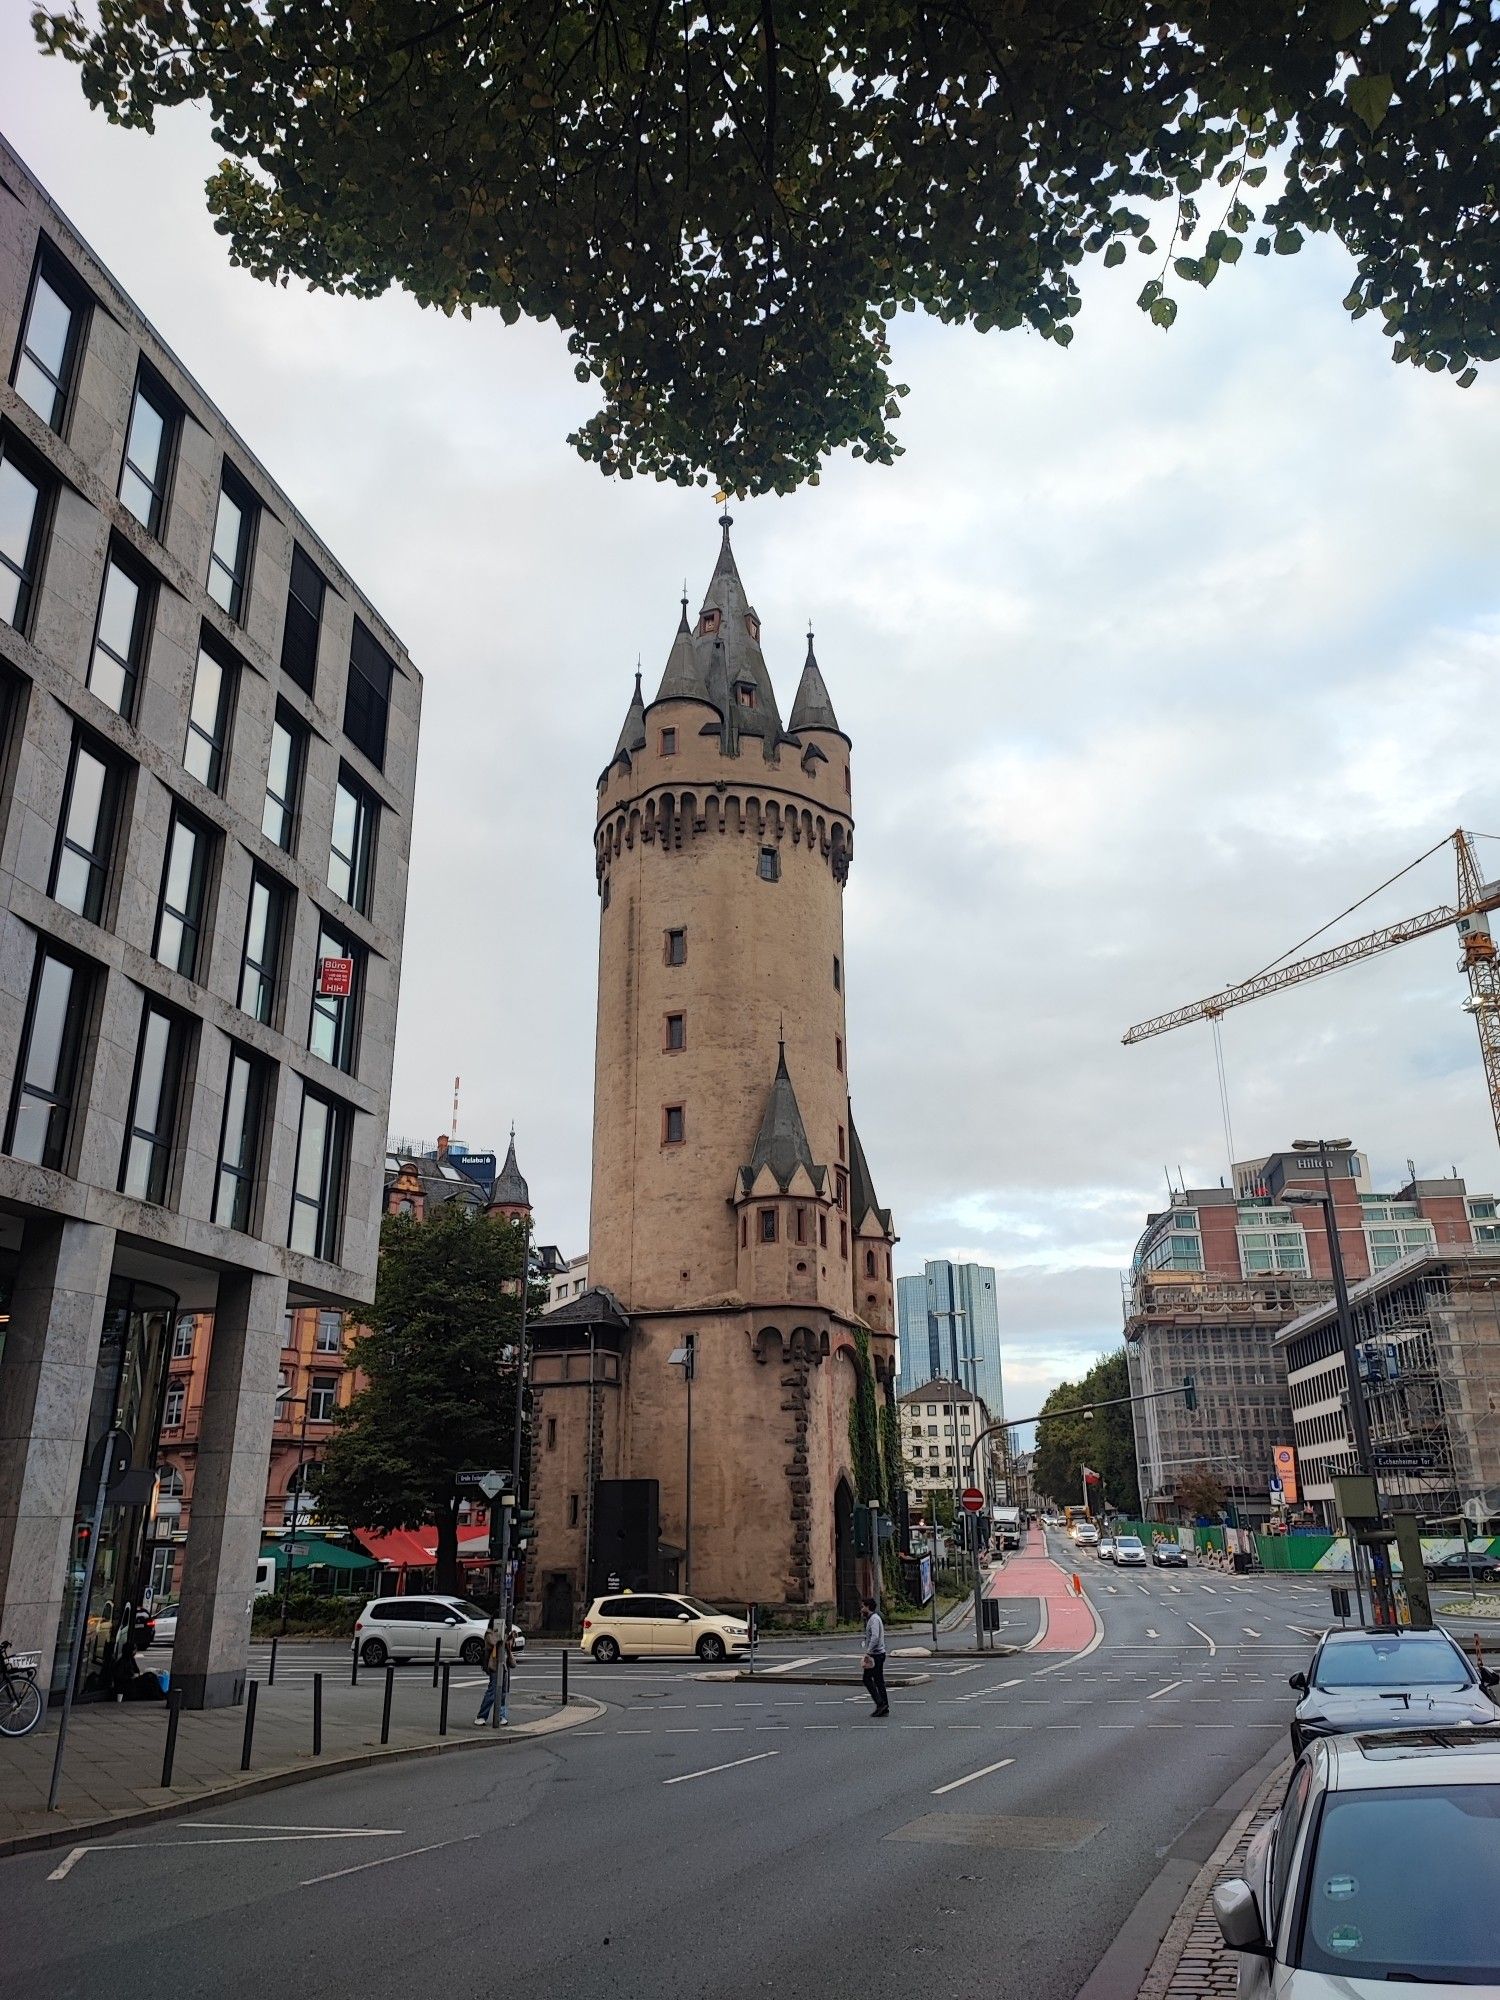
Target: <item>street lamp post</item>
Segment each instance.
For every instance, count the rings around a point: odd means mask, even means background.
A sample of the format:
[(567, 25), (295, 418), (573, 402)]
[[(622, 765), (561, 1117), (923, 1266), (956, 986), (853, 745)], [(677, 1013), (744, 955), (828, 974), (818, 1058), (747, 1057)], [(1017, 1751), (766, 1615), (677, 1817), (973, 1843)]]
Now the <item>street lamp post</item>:
[[(1282, 1200), (1289, 1205), (1317, 1204), (1323, 1207), (1340, 1342), (1345, 1368), (1350, 1425), (1359, 1472), (1376, 1488), (1377, 1514), (1379, 1502), (1373, 1447), (1354, 1331), (1329, 1163), (1329, 1152), (1348, 1150), (1349, 1140), (1294, 1142), (1295, 1151), (1318, 1154), (1324, 1183), (1323, 1190), (1282, 1190)], [(1388, 1577), (1373, 1568), (1370, 1580), (1372, 1606), (1377, 1626), (1396, 1623)], [(1358, 1576), (1354, 1536), (1351, 1528), (1351, 1561)]]
[(686, 1408), (683, 1591), (691, 1591), (692, 1489), (692, 1387), (695, 1373), (696, 1333), (688, 1333), (682, 1347), (672, 1351), (668, 1358), (668, 1364), (681, 1367), (686, 1387)]

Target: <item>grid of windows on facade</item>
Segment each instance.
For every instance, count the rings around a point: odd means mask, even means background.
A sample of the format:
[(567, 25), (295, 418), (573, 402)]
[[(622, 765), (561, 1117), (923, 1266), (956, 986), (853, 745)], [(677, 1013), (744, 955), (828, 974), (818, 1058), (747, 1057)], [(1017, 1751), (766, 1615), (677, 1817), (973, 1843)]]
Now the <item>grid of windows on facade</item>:
[(1138, 1271), (1147, 1272), (1164, 1269), (1201, 1272), (1203, 1268), (1202, 1238), (1198, 1231), (1197, 1211), (1186, 1210), (1173, 1213), (1169, 1227), (1162, 1230), (1139, 1256), (1136, 1267)]
[(242, 622), (248, 581), (256, 508), (250, 489), (226, 463), (223, 470), (207, 582), (208, 593), (233, 621)]
[(1435, 1246), (1435, 1232), (1431, 1223), (1421, 1219), (1416, 1202), (1376, 1201), (1362, 1198), (1361, 1203), (1369, 1259), (1372, 1270), (1384, 1269), (1404, 1258)]
[(18, 396), (53, 430), (62, 432), (88, 308), (88, 298), (66, 266), (44, 249), (37, 263), (12, 381)]
[(111, 862), (125, 780), (122, 766), (97, 743), (80, 733), (76, 735), (70, 759), (51, 881), (51, 894), (56, 902), (95, 923), (103, 921), (107, 899)]
[(349, 1119), (345, 1108), (304, 1087), (296, 1156), (289, 1235), (292, 1250), (332, 1262), (337, 1253)]
[(336, 792), (327, 881), (329, 888), (359, 912), (368, 914), (379, 803), (345, 767), (341, 766)]
[(80, 1083), (82, 1049), (93, 980), (84, 966), (39, 943), (23, 1034), (20, 1059), (8, 1124), (5, 1152), (42, 1167), (59, 1170), (66, 1166), (73, 1109)]
[(117, 548), (112, 548), (107, 562), (88, 680), (89, 689), (126, 721), (133, 719), (154, 590), (149, 578)]
[(18, 630), (26, 631), (40, 559), (49, 481), (29, 453), (10, 436), (0, 433), (0, 617)]
[(312, 694), (315, 688), (318, 649), (326, 588), (324, 577), (299, 545), (294, 545), (292, 557), (280, 663), (283, 671), (307, 693)]
[(263, 1114), (269, 1093), (267, 1064), (236, 1045), (231, 1050), (226, 1081), (225, 1108), (218, 1163), (213, 1219), (219, 1226), (248, 1232), (253, 1218)]
[(1309, 1269), (1305, 1234), (1290, 1211), (1251, 1205), (1238, 1210), (1238, 1234), (1242, 1271), (1247, 1276), (1276, 1272), (1306, 1275)]
[(307, 732), (288, 709), (278, 703), (272, 727), (261, 831), (275, 844), (288, 853), (294, 852), (296, 820), (306, 750)]
[(176, 403), (143, 363), (134, 393), (118, 493), (124, 507), (154, 536), (161, 536), (166, 508), (167, 490), (179, 421)]

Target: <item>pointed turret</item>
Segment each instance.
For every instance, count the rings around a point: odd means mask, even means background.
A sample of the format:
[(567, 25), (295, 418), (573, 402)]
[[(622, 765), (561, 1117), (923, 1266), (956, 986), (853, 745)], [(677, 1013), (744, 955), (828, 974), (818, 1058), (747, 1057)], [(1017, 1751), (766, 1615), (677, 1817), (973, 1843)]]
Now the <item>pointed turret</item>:
[(492, 1188), (489, 1201), (489, 1211), (514, 1215), (531, 1212), (531, 1206), (528, 1186), (519, 1169), (516, 1154), (514, 1128), (512, 1127), (507, 1155)]
[(762, 738), (766, 756), (770, 758), (783, 735), (779, 710), (760, 646), (760, 622), (740, 579), (730, 539), (731, 515), (721, 515), (722, 539), (718, 558), (702, 603), (697, 641), (700, 656), (708, 652), (707, 683), (716, 695), (722, 687), (727, 697), (724, 738), (726, 751), (737, 754), (739, 740), (750, 735)]
[(865, 1154), (854, 1123), (851, 1103), (849, 1115), (850, 1177), (850, 1209), (856, 1231), (861, 1230), (868, 1216), (873, 1212), (882, 1231), (887, 1235), (893, 1234), (891, 1211), (879, 1206)]
[(656, 696), (655, 702), (677, 699), (695, 700), (717, 707), (722, 716), (722, 707), (714, 699), (709, 685), (707, 671), (709, 664), (708, 649), (696, 643), (687, 618), (687, 598), (685, 594), (682, 599), (680, 620)]
[(645, 748), (647, 740), (644, 718), (644, 709), (641, 672), (636, 670), (633, 697), (616, 746), (615, 757), (630, 756)]
[(796, 735), (805, 730), (822, 729), (842, 734), (814, 652), (813, 634), (810, 628), (805, 663), (788, 725), (791, 734)]
[(785, 1043), (780, 1043), (777, 1069), (750, 1161), (742, 1170), (745, 1189), (752, 1188), (762, 1169), (769, 1169), (779, 1188), (785, 1193), (800, 1166), (815, 1186), (822, 1186), (827, 1174), (815, 1162), (785, 1060)]

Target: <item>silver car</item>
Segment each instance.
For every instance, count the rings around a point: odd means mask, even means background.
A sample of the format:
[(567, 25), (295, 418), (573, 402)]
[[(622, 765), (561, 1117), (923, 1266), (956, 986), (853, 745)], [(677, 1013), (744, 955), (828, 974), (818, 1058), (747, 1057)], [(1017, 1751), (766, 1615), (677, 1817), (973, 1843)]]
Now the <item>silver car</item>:
[(1462, 1988), (1466, 2000), (1500, 2000), (1500, 1735), (1439, 1728), (1315, 1739), (1295, 1765), (1281, 1809), (1250, 1843), (1243, 1877), (1223, 1882), (1212, 1892), (1215, 1915), (1226, 1944), (1238, 1954), (1238, 1992), (1255, 2000), (1362, 2000), (1397, 1982), (1404, 1991), (1435, 1995)]
[(1147, 1567), (1147, 1558), (1144, 1546), (1139, 1537), (1132, 1535), (1122, 1535), (1115, 1538), (1113, 1559), (1118, 1567)]

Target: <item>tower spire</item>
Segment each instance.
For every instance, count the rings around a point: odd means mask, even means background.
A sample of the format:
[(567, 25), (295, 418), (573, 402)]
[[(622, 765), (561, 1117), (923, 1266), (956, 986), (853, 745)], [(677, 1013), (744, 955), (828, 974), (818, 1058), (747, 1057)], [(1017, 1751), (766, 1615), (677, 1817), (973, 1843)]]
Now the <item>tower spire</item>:
[(815, 655), (813, 629), (809, 623), (806, 657), (788, 727), (793, 736), (810, 729), (823, 729), (842, 734)]

